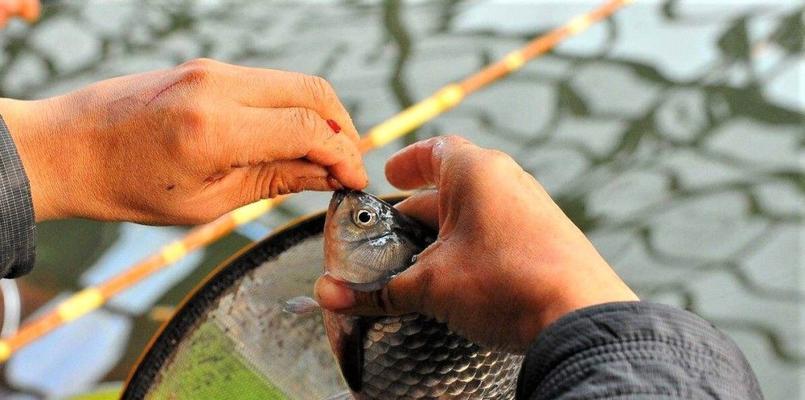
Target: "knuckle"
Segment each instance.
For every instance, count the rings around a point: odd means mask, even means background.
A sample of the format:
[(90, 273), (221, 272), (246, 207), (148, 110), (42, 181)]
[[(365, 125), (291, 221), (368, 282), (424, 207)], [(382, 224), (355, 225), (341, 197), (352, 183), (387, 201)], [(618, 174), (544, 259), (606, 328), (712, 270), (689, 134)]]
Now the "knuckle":
[(472, 143), (461, 136), (453, 135), (448, 135), (435, 138), (434, 150), (442, 153), (444, 160), (450, 163), (454, 162), (467, 163), (480, 148), (473, 146), (466, 146)]
[(200, 104), (194, 103), (187, 103), (177, 111), (178, 121), (183, 132), (192, 138), (196, 138), (203, 135), (206, 131), (209, 124), (209, 118), (207, 113)]
[(278, 169), (272, 165), (263, 165), (257, 174), (251, 189), (245, 193), (245, 199), (247, 203), (255, 201), (262, 198), (273, 198), (278, 196), (297, 192), (301, 191), (300, 183), (287, 174)]
[(482, 177), (497, 176), (502, 173), (506, 174), (515, 172), (515, 166), (518, 170), (519, 167), (513, 159), (507, 154), (501, 151), (492, 149), (483, 149), (467, 158), (467, 168), (472, 175)]
[(253, 184), (250, 186), (250, 190), (245, 191), (244, 202), (251, 202), (263, 198), (268, 198), (273, 197), (272, 194), (276, 193), (276, 169), (271, 165), (263, 165), (256, 174)]
[(443, 143), (449, 144), (452, 145), (458, 145), (463, 144), (470, 143), (468, 140), (460, 136), (453, 134), (449, 134), (451, 135), (447, 135), (442, 138)]
[(325, 79), (321, 77), (312, 75), (302, 75), (302, 84), (306, 89), (314, 98), (319, 99), (331, 100), (335, 98), (335, 92), (331, 84)]
[(400, 301), (401, 299), (395, 296), (393, 292), (388, 287), (384, 287), (380, 292), (380, 305), (384, 311), (385, 314), (392, 315), (400, 315), (409, 312), (408, 306)]
[(178, 66), (177, 69), (179, 74), (180, 82), (191, 84), (197, 84), (206, 81), (210, 76), (219, 62), (205, 58), (198, 58), (186, 62)]
[(280, 175), (275, 174), (274, 179), (268, 182), (263, 193), (263, 198), (273, 198), (282, 195), (292, 193), (293, 191), (287, 180), (283, 179)]
[(453, 173), (458, 177), (469, 178), (470, 182), (474, 181), (477, 178), (485, 175), (487, 170), (486, 160), (477, 153), (466, 154), (466, 153), (451, 158), (448, 160), (450, 165), (448, 169), (454, 171)]
[(317, 113), (309, 109), (303, 108), (297, 108), (293, 110), (292, 119), (292, 123), (298, 127), (300, 132), (308, 133), (311, 132), (317, 132), (320, 127), (320, 119)]
[(176, 103), (181, 104), (198, 97), (201, 90), (209, 82), (214, 66), (217, 62), (207, 59), (197, 59), (186, 62), (175, 67), (167, 73), (167, 79), (168, 83), (157, 92), (146, 104), (149, 104), (158, 99), (169, 97), (169, 101), (161, 102), (162, 105)]
[(281, 184), (278, 188), (277, 195), (282, 195), (296, 193), (300, 192), (304, 190), (304, 183), (301, 179), (296, 179), (287, 176), (283, 176), (281, 180)]
[(513, 159), (507, 154), (499, 150), (493, 149), (483, 149), (482, 152), (482, 157), (483, 161), (495, 165), (504, 165), (513, 163)]
[(191, 60), (190, 60), (180, 64), (180, 67), (188, 68), (193, 69), (209, 70), (221, 63), (209, 58), (196, 58)]
[(185, 160), (198, 160), (198, 156), (206, 156), (210, 150), (214, 149), (213, 144), (217, 139), (211, 137), (209, 133), (213, 131), (210, 127), (212, 123), (209, 113), (199, 104), (190, 103), (177, 106), (172, 113), (172, 116), (174, 129), (169, 142), (178, 156)]
[(426, 266), (420, 270), (417, 276), (417, 284), (419, 288), (418, 293), (418, 297), (415, 301), (418, 306), (422, 311), (433, 312), (434, 310), (435, 301), (438, 302), (438, 299), (434, 299), (434, 297), (438, 297), (436, 290), (435, 282), (436, 276), (433, 268)]

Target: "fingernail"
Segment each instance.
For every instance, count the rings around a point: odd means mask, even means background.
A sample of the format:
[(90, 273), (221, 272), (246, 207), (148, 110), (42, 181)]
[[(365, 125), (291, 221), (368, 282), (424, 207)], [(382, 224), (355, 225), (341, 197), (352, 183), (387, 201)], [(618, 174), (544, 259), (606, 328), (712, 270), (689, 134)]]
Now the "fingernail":
[(439, 137), (434, 144), (432, 148), (432, 155), (440, 159), (442, 158), (444, 152), (445, 142), (446, 142), (444, 138), (443, 137)]
[(341, 131), (341, 127), (340, 126), (335, 120), (330, 119), (326, 120), (326, 121), (329, 126), (336, 134), (340, 132)]
[(335, 190), (339, 190), (344, 188), (338, 180), (331, 176), (327, 176), (327, 182), (331, 189)]

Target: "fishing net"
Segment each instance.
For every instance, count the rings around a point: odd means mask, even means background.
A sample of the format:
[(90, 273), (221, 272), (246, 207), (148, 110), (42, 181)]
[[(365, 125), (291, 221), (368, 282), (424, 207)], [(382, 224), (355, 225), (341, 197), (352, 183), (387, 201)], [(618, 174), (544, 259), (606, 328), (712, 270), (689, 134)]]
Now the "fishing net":
[(323, 399), (347, 390), (330, 350), (320, 313), (294, 315), (282, 311), (285, 300), (301, 295), (311, 295), (315, 280), (322, 273), (324, 214), (320, 213), (292, 224), (247, 249), (222, 266), (189, 297), (152, 343), (133, 374), (123, 395), (123, 399), (253, 399)]

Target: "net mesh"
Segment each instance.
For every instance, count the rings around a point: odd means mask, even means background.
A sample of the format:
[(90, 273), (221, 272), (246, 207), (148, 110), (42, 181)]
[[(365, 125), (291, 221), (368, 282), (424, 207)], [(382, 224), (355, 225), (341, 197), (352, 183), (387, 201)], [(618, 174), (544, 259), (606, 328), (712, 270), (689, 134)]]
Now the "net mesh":
[(129, 385), (125, 398), (205, 398), (230, 399), (259, 398), (322, 399), (346, 390), (330, 350), (320, 313), (294, 315), (282, 311), (285, 300), (302, 295), (310, 296), (315, 279), (321, 274), (323, 262), (322, 215), (279, 232), (251, 249), (223, 268), (190, 298), (176, 317), (167, 325), (142, 362)]

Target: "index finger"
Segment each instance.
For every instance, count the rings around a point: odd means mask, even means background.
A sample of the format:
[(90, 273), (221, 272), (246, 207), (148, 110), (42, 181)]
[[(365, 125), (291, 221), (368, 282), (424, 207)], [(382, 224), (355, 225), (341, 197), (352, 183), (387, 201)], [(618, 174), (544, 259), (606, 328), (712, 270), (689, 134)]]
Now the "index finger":
[[(346, 109), (339, 99), (335, 91), (329, 82), (321, 77), (295, 72), (248, 67), (233, 65), (231, 69), (237, 73), (227, 75), (230, 79), (239, 81), (239, 85), (229, 86), (242, 88), (234, 94), (237, 100), (243, 104), (254, 107), (273, 108), (303, 107), (317, 112), (324, 120), (334, 120), (347, 136), (355, 142), (359, 141), (359, 135)], [(248, 84), (243, 84), (243, 77), (248, 77)]]
[(19, 15), (23, 18), (29, 22), (33, 22), (37, 20), (41, 11), (40, 0), (23, 0), (19, 11)]
[(409, 190), (431, 185), (438, 185), (443, 162), (448, 159), (459, 151), (468, 147), (477, 148), (474, 144), (465, 139), (458, 136), (444, 136), (431, 138), (408, 146), (391, 157), (387, 163), (385, 170), (388, 181), (396, 187), (405, 190)]
[(328, 169), (343, 186), (355, 189), (362, 189), (367, 183), (367, 177), (360, 154), (355, 143), (343, 135), (335, 134), (323, 119), (314, 111), (304, 108), (263, 109), (237, 106), (221, 110), (225, 114), (236, 118), (216, 119), (217, 132), (227, 133), (219, 138), (225, 145), (219, 147), (217, 162), (223, 167), (233, 165), (253, 165), (280, 160), (291, 160), (303, 158)]

